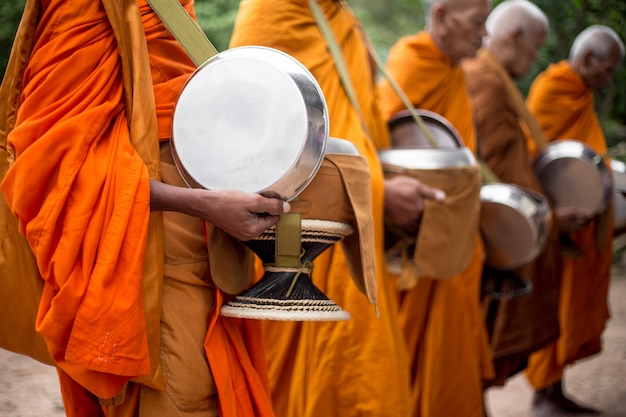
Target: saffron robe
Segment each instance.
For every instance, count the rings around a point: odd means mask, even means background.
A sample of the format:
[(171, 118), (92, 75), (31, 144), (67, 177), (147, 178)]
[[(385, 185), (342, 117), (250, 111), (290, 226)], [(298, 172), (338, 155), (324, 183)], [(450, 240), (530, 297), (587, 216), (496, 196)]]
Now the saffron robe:
[[(415, 288), (400, 293), (402, 322), (411, 357), (412, 396), (413, 416), (444, 417), (456, 415), (483, 417), (483, 380), (492, 377), (493, 371), (485, 324), (482, 315), (479, 298), (482, 268), (483, 248), (480, 233), (476, 233), (476, 242), (466, 242), (475, 246), (472, 261), (464, 272), (448, 280), (442, 280), (420, 277)], [(423, 32), (402, 38), (390, 50), (386, 69), (403, 90), (415, 107), (436, 112), (450, 121), (459, 133), (466, 146), (475, 152), (475, 131), (473, 123), (473, 111), (461, 67), (453, 64), (437, 47), (429, 33)], [(404, 108), (402, 103), (386, 80), (379, 82), (379, 90), (381, 111), (387, 119)]]
[[(161, 390), (165, 386), (159, 360), (161, 297), (164, 258), (162, 213), (150, 213), (150, 178), (160, 179), (159, 139), (166, 140), (170, 133), (169, 122), (175, 98), (194, 67), (181, 48), (144, 1), (48, 1), (28, 0), (0, 93), (7, 101), (2, 114), (3, 135), (9, 135), (7, 148), (15, 159), (0, 187), (35, 255), (44, 284), (37, 319), (37, 331), (42, 335), (60, 372), (68, 415), (90, 415), (100, 411), (96, 396), (111, 404), (120, 402), (130, 380)], [(221, 318), (217, 313), (223, 296), (215, 290), (215, 303), (205, 337), (197, 342), (208, 356), (220, 399), (219, 412), (224, 416), (273, 416), (259, 343), (254, 337), (254, 324)], [(193, 1), (185, 1), (184, 6), (193, 13)]]
[[(545, 247), (535, 260), (513, 271), (531, 281), (533, 288), (530, 294), (508, 300), (496, 300), (484, 296), (483, 307), (488, 329), (496, 374), (496, 379), (489, 381), (489, 385), (503, 385), (508, 378), (526, 367), (530, 353), (556, 340), (559, 334), (558, 313), (558, 288), (560, 272), (559, 239), (558, 226), (553, 218)], [(475, 113), (480, 157), (504, 183), (509, 183), (540, 194), (546, 198), (545, 193), (534, 172), (527, 144), (523, 122), (504, 83), (513, 81), (499, 64), (487, 49), (481, 49), (475, 58), (465, 59), (462, 64)]]
[[(583, 253), (581, 257), (562, 256), (562, 269), (559, 300), (559, 318), (561, 334), (558, 340), (533, 355), (526, 373), (531, 384), (537, 389), (542, 389), (561, 380), (565, 366), (600, 352), (602, 348), (601, 336), (610, 314), (607, 301), (612, 259), (612, 224), (608, 224), (608, 237), (598, 242), (597, 235), (601, 220), (597, 217), (583, 230), (570, 234), (571, 240)], [(529, 108), (542, 128), (548, 140), (573, 139), (584, 142), (600, 154), (604, 154), (608, 148), (594, 108), (594, 96), (581, 77), (571, 67), (566, 60), (551, 65), (535, 79), (529, 91), (527, 102)], [(611, 201), (605, 214), (612, 223), (613, 216)]]
[(380, 116), (375, 97), (375, 85), (360, 24), (344, 3), (331, 0), (319, 1), (342, 50), (370, 137), (345, 93), (324, 40), (310, 11), (307, 0), (243, 0), (240, 6), (231, 40), (230, 46), (261, 45), (279, 49), (291, 55), (307, 67), (318, 81), (327, 102), (330, 122), (330, 136), (350, 140), (369, 162), (372, 188), (372, 212), (375, 237), (379, 319), (375, 313), (375, 309), (351, 281), (345, 254), (338, 244), (316, 257), (312, 280), (330, 298), (351, 314), (351, 319), (344, 322), (263, 322), (270, 379), (276, 414), (284, 417), (321, 416), (408, 416), (408, 367), (407, 356), (397, 317), (397, 305), (387, 278), (383, 247), (383, 177), (373, 140), (388, 141), (386, 128)]

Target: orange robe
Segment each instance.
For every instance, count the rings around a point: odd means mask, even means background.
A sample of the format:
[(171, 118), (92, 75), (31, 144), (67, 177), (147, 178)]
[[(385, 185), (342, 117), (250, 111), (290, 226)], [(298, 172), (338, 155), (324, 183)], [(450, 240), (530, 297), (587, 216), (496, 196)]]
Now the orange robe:
[[(584, 254), (580, 257), (562, 256), (562, 269), (559, 304), (560, 338), (554, 343), (533, 355), (527, 373), (530, 382), (537, 389), (542, 389), (561, 380), (566, 365), (600, 352), (602, 348), (601, 336), (609, 316), (607, 300), (612, 260), (612, 225), (608, 226), (609, 236), (598, 250), (596, 242), (596, 232), (600, 223), (595, 219), (589, 226), (579, 232), (571, 234), (572, 241)], [(606, 142), (594, 109), (594, 94), (565, 60), (551, 65), (534, 80), (527, 99), (528, 106), (549, 140), (572, 139), (584, 142), (601, 155), (607, 151)], [(607, 210), (612, 210), (612, 203)], [(612, 211), (608, 215), (612, 218)]]
[[(521, 276), (531, 281), (533, 288), (530, 294), (508, 300), (496, 300), (484, 296), (483, 303), (494, 361), (496, 380), (489, 381), (489, 385), (503, 385), (508, 378), (526, 367), (530, 353), (556, 340), (559, 334), (558, 311), (558, 287), (560, 271), (558, 228), (553, 221), (544, 250), (531, 262), (514, 270)], [(483, 48), (475, 58), (464, 60), (463, 67), (475, 110), (480, 154), (482, 159), (502, 181), (545, 195), (545, 191), (534, 173), (520, 117), (504, 83), (513, 81), (500, 72), (499, 63)]]
[[(448, 280), (421, 278), (413, 289), (401, 293), (401, 317), (411, 357), (412, 394), (413, 416), (444, 417), (457, 415), (483, 417), (482, 381), (493, 374), (485, 327), (479, 300), (483, 252), (482, 242), (478, 234), (474, 254), (470, 264), (464, 272)], [(390, 51), (386, 68), (415, 106), (441, 114), (453, 124), (468, 147), (475, 152), (475, 132), (473, 124), (473, 111), (467, 91), (462, 68), (451, 63), (437, 47), (428, 33), (423, 32), (400, 39)], [(405, 107), (385, 79), (379, 85), (381, 110), (387, 119)]]
[(350, 104), (325, 43), (310, 11), (307, 0), (243, 0), (241, 4), (231, 41), (231, 47), (254, 44), (268, 46), (284, 51), (299, 60), (313, 73), (320, 85), (328, 105), (331, 136), (350, 140), (370, 164), (377, 267), (379, 319), (375, 314), (374, 308), (351, 281), (344, 253), (338, 244), (315, 259), (313, 282), (327, 295), (351, 314), (351, 319), (344, 322), (264, 322), (272, 392), (277, 416), (331, 416), (344, 417), (365, 415), (398, 417), (408, 415), (408, 389), (407, 356), (397, 317), (397, 306), (387, 279), (383, 249), (383, 176), (372, 138), (387, 140), (387, 133), (376, 104), (373, 76), (369, 65), (368, 54), (357, 19), (342, 2), (323, 0), (318, 2), (326, 15), (342, 49), (371, 138), (364, 131), (360, 118)]
[[(172, 107), (181, 87), (195, 67), (144, 0), (59, 1), (28, 0), (0, 95), (9, 99), (2, 116), (10, 148), (16, 157), (0, 187), (34, 253), (44, 284), (37, 319), (37, 331), (42, 335), (58, 367), (67, 413), (71, 416), (95, 415), (101, 411), (96, 398), (117, 399), (130, 380), (163, 390), (163, 374), (159, 362), (161, 292), (163, 276), (163, 222), (161, 213), (150, 213), (150, 178), (160, 179), (159, 141), (169, 138)], [(253, 324), (223, 318), (216, 314), (222, 297), (218, 290), (206, 334), (197, 342), (208, 358), (219, 395), (221, 416), (273, 416), (262, 357), (255, 345)], [(182, 2), (193, 13), (193, 0)], [(128, 393), (139, 395), (131, 382)]]

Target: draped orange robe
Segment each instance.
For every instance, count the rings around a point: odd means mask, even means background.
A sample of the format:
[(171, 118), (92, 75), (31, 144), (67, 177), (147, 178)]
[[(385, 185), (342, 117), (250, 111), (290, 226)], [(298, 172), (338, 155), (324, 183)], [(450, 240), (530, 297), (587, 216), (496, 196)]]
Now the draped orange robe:
[[(483, 303), (494, 361), (496, 379), (488, 383), (494, 385), (503, 385), (508, 378), (526, 368), (530, 353), (556, 340), (559, 334), (558, 311), (558, 289), (560, 266), (558, 227), (553, 221), (544, 249), (534, 260), (514, 271), (532, 282), (533, 288), (530, 294), (508, 300), (496, 300), (485, 296)], [(474, 107), (478, 130), (477, 138), (481, 158), (492, 170), (500, 180), (545, 195), (545, 191), (534, 173), (520, 116), (505, 86), (505, 82), (513, 82), (510, 78), (506, 79), (504, 71), (488, 50), (481, 49), (475, 58), (465, 59), (463, 65), (467, 83)]]
[[(413, 415), (427, 417), (470, 416), (483, 417), (482, 379), (492, 377), (493, 371), (479, 299), (483, 252), (482, 242), (478, 234), (474, 254), (470, 264), (463, 273), (449, 280), (421, 278), (413, 289), (401, 292), (401, 318), (411, 358), (412, 394)], [(423, 32), (401, 39), (391, 48), (387, 63), (387, 71), (393, 77), (416, 107), (436, 112), (448, 119), (455, 127), (467, 146), (475, 152), (475, 132), (473, 122), (473, 112), (461, 67), (453, 64), (437, 47), (428, 33)], [(404, 107), (386, 80), (382, 80), (379, 85), (381, 110), (387, 119)]]
[[(177, 95), (194, 66), (144, 0), (52, 0), (48, 1), (28, 0), (1, 91), (9, 103), (1, 116), (15, 160), (0, 187), (34, 253), (44, 284), (37, 320), (37, 330), (43, 337), (60, 371), (68, 415), (95, 415), (100, 409), (92, 394), (105, 400), (115, 397), (130, 380), (163, 390), (163, 378), (159, 363), (159, 342), (160, 292), (163, 270), (163, 238), (161, 214), (150, 212), (150, 178), (159, 179), (159, 141), (169, 138), (171, 113)], [(221, 294), (217, 290), (215, 306), (204, 343), (218, 391), (221, 416), (273, 416), (261, 350), (255, 337), (255, 325), (218, 316)], [(193, 0), (182, 2), (193, 14)]]
[(350, 104), (325, 43), (309, 9), (307, 0), (243, 0), (240, 6), (231, 41), (231, 47), (254, 44), (272, 47), (288, 53), (300, 61), (313, 73), (320, 85), (328, 106), (331, 136), (350, 140), (370, 163), (378, 286), (378, 306), (380, 318), (376, 317), (374, 308), (351, 281), (344, 253), (337, 244), (315, 259), (313, 282), (327, 295), (351, 314), (351, 319), (344, 322), (264, 322), (272, 394), (277, 415), (298, 417), (307, 416), (344, 417), (365, 415), (398, 417), (408, 415), (408, 389), (407, 356), (397, 317), (397, 305), (388, 282), (383, 250), (383, 177), (373, 140), (388, 141), (387, 132), (380, 116), (375, 97), (375, 86), (359, 22), (344, 4), (331, 0), (323, 0), (319, 2), (341, 47), (371, 139), (367, 134), (357, 113)]
[[(607, 300), (610, 278), (612, 255), (612, 225), (608, 225), (609, 236), (598, 250), (596, 242), (596, 231), (600, 223), (596, 220), (582, 231), (571, 234), (572, 241), (584, 254), (580, 257), (562, 256), (562, 270), (559, 301), (559, 317), (561, 336), (557, 341), (533, 355), (527, 372), (530, 383), (538, 390), (562, 380), (564, 366), (599, 352), (602, 348), (601, 336), (609, 316)], [(602, 155), (607, 149), (606, 142), (594, 109), (594, 96), (581, 77), (572, 69), (566, 60), (551, 65), (534, 80), (527, 99), (528, 106), (549, 140), (572, 139), (582, 141)]]

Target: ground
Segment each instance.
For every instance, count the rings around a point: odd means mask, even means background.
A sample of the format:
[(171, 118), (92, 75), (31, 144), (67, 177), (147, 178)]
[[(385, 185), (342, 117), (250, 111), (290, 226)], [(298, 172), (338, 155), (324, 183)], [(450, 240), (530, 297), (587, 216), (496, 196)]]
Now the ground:
[[(610, 304), (612, 316), (604, 334), (604, 349), (602, 353), (574, 365), (567, 371), (564, 384), (567, 391), (583, 402), (603, 410), (602, 417), (626, 417), (626, 324), (626, 261), (618, 260), (613, 269), (613, 276), (610, 289)], [(0, 349), (0, 417), (62, 417), (64, 413), (55, 370), (29, 358)], [(490, 417), (532, 417), (529, 408), (531, 396), (531, 390), (525, 378), (521, 374), (511, 379), (504, 388), (491, 388), (486, 398)]]

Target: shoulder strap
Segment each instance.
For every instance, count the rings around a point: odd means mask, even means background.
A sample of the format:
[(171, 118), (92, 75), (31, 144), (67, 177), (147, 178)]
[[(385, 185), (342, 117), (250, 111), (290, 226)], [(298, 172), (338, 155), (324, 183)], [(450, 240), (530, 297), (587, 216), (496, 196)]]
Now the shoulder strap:
[(218, 52), (198, 24), (189, 14), (177, 0), (147, 0), (148, 3), (163, 22), (172, 34), (179, 42), (196, 65), (200, 65), (213, 56)]

